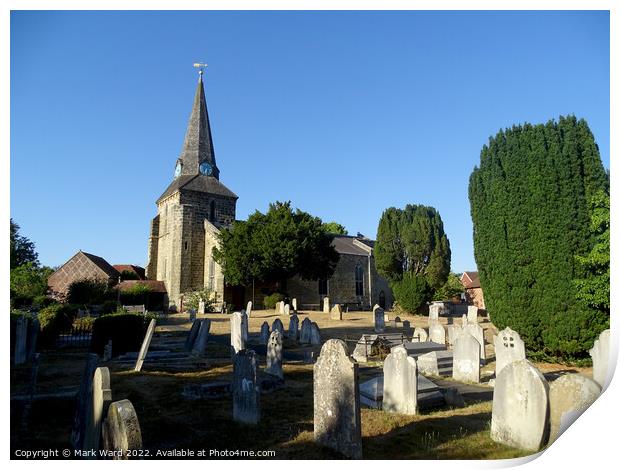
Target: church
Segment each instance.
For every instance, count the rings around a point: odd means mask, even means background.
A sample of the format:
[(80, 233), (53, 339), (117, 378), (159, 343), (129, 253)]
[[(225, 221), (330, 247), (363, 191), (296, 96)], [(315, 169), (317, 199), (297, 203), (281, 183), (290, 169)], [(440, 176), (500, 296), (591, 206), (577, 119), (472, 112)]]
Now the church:
[[(231, 225), (236, 219), (237, 195), (220, 181), (220, 171), (217, 165), (204, 90), (202, 69), (201, 69), (181, 154), (175, 161), (172, 181), (156, 201), (157, 215), (151, 220), (148, 246), (147, 279), (165, 282), (171, 311), (182, 311), (183, 294), (207, 288), (214, 292), (218, 305), (225, 303), (239, 309), (252, 299), (256, 308), (260, 309), (266, 288), (227, 286), (221, 267), (213, 260), (212, 249), (218, 245), (218, 233)], [(356, 237), (337, 235), (332, 243), (341, 258), (331, 279), (309, 281), (293, 278), (287, 282), (286, 291), (291, 298), (297, 298), (299, 308), (319, 308), (324, 297), (330, 297), (330, 303), (341, 303), (356, 309), (370, 309), (375, 303), (389, 308), (394, 300), (387, 282), (375, 269), (373, 251), (374, 242), (360, 235)]]

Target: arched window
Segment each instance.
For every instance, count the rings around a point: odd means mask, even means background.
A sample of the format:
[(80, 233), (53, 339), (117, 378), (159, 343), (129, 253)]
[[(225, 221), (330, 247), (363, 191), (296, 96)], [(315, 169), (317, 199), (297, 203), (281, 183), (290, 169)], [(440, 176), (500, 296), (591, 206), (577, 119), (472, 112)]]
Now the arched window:
[(364, 294), (364, 285), (363, 281), (364, 271), (363, 267), (359, 264), (358, 264), (355, 269), (355, 284), (356, 296), (363, 296)]
[(213, 200), (211, 200), (210, 205), (209, 219), (212, 223), (213, 222), (215, 221), (215, 201)]

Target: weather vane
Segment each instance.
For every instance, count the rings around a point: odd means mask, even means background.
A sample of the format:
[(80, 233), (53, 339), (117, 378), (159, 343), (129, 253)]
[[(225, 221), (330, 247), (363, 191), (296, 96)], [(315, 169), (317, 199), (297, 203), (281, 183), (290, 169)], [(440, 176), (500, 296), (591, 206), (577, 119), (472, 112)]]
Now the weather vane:
[(204, 70), (207, 66), (207, 64), (205, 63), (194, 63), (193, 66), (194, 67), (199, 69), (199, 75), (201, 79), (202, 77)]

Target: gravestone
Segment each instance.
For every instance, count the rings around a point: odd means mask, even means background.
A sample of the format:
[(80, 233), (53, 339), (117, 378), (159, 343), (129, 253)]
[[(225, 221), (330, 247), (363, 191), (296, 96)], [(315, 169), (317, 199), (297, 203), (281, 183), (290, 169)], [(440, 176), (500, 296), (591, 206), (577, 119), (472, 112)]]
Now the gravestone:
[(186, 351), (190, 351), (192, 349), (200, 328), (201, 320), (194, 320), (186, 338), (184, 347)]
[(602, 389), (606, 389), (606, 384), (608, 371), (609, 357), (609, 352), (610, 330), (608, 329), (600, 333), (599, 337), (596, 339), (592, 348), (589, 352), (593, 362), (593, 379), (600, 385)]
[(461, 320), (461, 326), (464, 327), (468, 323), (467, 318), (467, 314), (463, 314)]
[(94, 450), (96, 454), (100, 444), (102, 423), (104, 418), (108, 411), (108, 407), (112, 400), (109, 369), (106, 367), (98, 367), (94, 372), (92, 384), (92, 392), (91, 399), (89, 404), (90, 408), (88, 416), (85, 436), (84, 441), (84, 450)]
[(301, 324), (300, 335), (300, 343), (305, 344), (310, 343), (311, 333), (311, 326), (312, 322), (311, 321), (308, 317), (304, 318), (304, 319)]
[(22, 364), (26, 362), (27, 343), (28, 329), (28, 320), (25, 316), (21, 315), (17, 318), (16, 327), (15, 347), (14, 356), (14, 364), (18, 365)]
[(324, 297), (323, 300), (323, 313), (329, 313), (330, 311), (330, 304), (329, 297)]
[(417, 367), (415, 359), (409, 356), (406, 349), (401, 346), (397, 346), (392, 349), (390, 354), (385, 358), (383, 369), (384, 377), (383, 400), (382, 409), (386, 411), (404, 414), (413, 415), (417, 414)]
[(38, 337), (40, 329), (40, 323), (38, 319), (39, 318), (35, 318), (29, 322), (27, 343), (26, 358), (27, 361), (32, 361), (36, 353), (37, 347)]
[(196, 320), (196, 310), (194, 309), (190, 309), (189, 312), (189, 321), (191, 322), (195, 322)]
[(282, 360), (283, 340), (282, 334), (278, 330), (274, 330), (271, 334), (267, 345), (266, 366), (265, 373), (276, 376), (283, 380)]
[(257, 361), (255, 351), (243, 349), (234, 355), (233, 362), (233, 420), (241, 423), (254, 425), (258, 423), (260, 419), (260, 392), (257, 379)]
[(135, 364), (134, 371), (140, 372), (141, 370), (148, 351), (152, 338), (155, 328), (156, 323), (155, 319), (152, 319), (149, 324), (140, 350)]
[(297, 300), (298, 299), (294, 298), (292, 300), (292, 306), (293, 312), (297, 312)]
[(392, 324), (393, 328), (397, 328), (401, 325), (398, 324), (402, 324), (400, 317), (396, 316), (393, 321)]
[(478, 323), (472, 323), (468, 322), (466, 326), (465, 326), (463, 330), (474, 336), (479, 343), (480, 347), (480, 359), (486, 360), (485, 343), (484, 336), (484, 332), (482, 328)]
[(310, 329), (310, 344), (315, 345), (320, 345), (321, 343), (321, 339), (320, 330), (317, 323), (312, 321)]
[(95, 371), (99, 360), (97, 354), (91, 353), (87, 355), (85, 367), (81, 380), (79, 391), (76, 398), (76, 404), (71, 439), (72, 447), (76, 450), (82, 450), (86, 449), (85, 445), (85, 438), (88, 424), (91, 420), (90, 416), (92, 413), (93, 380)]
[(601, 392), (601, 387), (595, 381), (578, 374), (566, 374), (552, 382), (549, 387), (550, 438), (550, 442), (554, 441), (587, 409), (599, 396)]
[(103, 357), (103, 361), (106, 362), (110, 361), (112, 358), (113, 349), (112, 348), (113, 343), (110, 339), (107, 344), (104, 346)]
[(231, 339), (231, 350), (234, 355), (245, 349), (245, 339), (243, 331), (244, 327), (243, 323), (245, 319), (247, 326), (247, 317), (239, 312), (234, 312), (231, 317), (230, 321)]
[(385, 330), (385, 314), (384, 310), (380, 307), (375, 307), (374, 312), (374, 331), (378, 333), (383, 333)]
[(262, 344), (266, 345), (268, 343), (270, 334), (270, 330), (269, 325), (267, 321), (264, 321), (262, 325), (261, 324), (260, 340), (260, 344)]
[(342, 309), (340, 305), (341, 304), (335, 304), (332, 308), (330, 312), (330, 319), (333, 320), (342, 320)]
[(446, 342), (445, 338), (446, 334), (445, 329), (440, 323), (434, 321), (429, 327), (429, 339), (430, 341), (444, 346)]
[(477, 339), (465, 331), (457, 337), (454, 343), (453, 354), (453, 372), (452, 376), (455, 381), (480, 383), (480, 345)]
[(444, 307), (442, 302), (434, 302), (429, 305), (429, 326), (432, 320), (438, 320), (440, 315), (443, 311), (443, 307)]
[(346, 457), (358, 459), (362, 459), (361, 422), (359, 394), (358, 364), (348, 356), (346, 344), (342, 340), (330, 339), (323, 345), (318, 359), (314, 366), (314, 440), (318, 443), (333, 449)]
[(413, 334), (412, 341), (424, 342), (428, 341), (428, 335), (425, 329), (420, 327), (416, 327), (414, 330)]
[(253, 305), (252, 301), (248, 301), (247, 305), (246, 306), (246, 314), (250, 319), (251, 315)]
[(289, 316), (290, 316), (291, 313), (290, 306), (289, 304), (285, 304), (284, 309), (284, 315)]
[(498, 333), (498, 335), (494, 337), (494, 344), (496, 361), (495, 362), (495, 376), (497, 377), (501, 371), (507, 364), (525, 359), (526, 357), (525, 346), (518, 333), (508, 327)]
[(495, 441), (510, 446), (533, 451), (537, 451), (546, 444), (546, 439), (548, 428), (548, 395), (549, 387), (543, 375), (527, 360), (521, 360), (507, 365), (502, 369), (495, 381), (493, 399), (491, 430), (491, 438)]
[(421, 354), (416, 357), (418, 372), (425, 375), (444, 376), (452, 377), (453, 371), (453, 355), (452, 351), (442, 350), (436, 350), (423, 354)]
[(476, 306), (468, 306), (467, 317), (467, 322), (477, 324), (478, 322), (478, 307)]
[(199, 330), (193, 345), (192, 350), (192, 354), (199, 356), (201, 356), (205, 353), (209, 335), (211, 322), (207, 319), (203, 319), (200, 324)]
[(128, 451), (138, 451), (142, 449), (142, 438), (141, 431), (137, 415), (131, 401), (126, 399), (111, 403), (108, 409), (107, 416), (103, 425), (103, 448), (108, 451), (114, 451), (112, 459), (117, 460), (128, 460)]
[(283, 316), (285, 308), (285, 304), (284, 301), (280, 301), (279, 304), (279, 309), (278, 314)]
[(201, 299), (199, 302), (198, 311), (199, 314), (205, 314), (205, 301)]
[(293, 314), (290, 318), (289, 322), (288, 333), (288, 337), (290, 340), (297, 341), (299, 331), (299, 320), (297, 315)]
[(243, 338), (244, 344), (247, 343), (249, 335), (249, 322), (248, 317), (246, 313), (242, 311), (241, 314), (241, 325), (240, 325)]
[(284, 329), (282, 321), (278, 318), (277, 318), (273, 321), (272, 325), (272, 329), (271, 327), (272, 332), (278, 330), (282, 336), (283, 338), (284, 336)]
[(464, 330), (463, 329), (460, 325), (453, 324), (449, 325), (448, 325), (447, 329), (448, 333), (448, 345), (453, 346), (456, 339)]
[(411, 334), (411, 328), (410, 323), (407, 319), (402, 322), (402, 326), (404, 334), (408, 336)]

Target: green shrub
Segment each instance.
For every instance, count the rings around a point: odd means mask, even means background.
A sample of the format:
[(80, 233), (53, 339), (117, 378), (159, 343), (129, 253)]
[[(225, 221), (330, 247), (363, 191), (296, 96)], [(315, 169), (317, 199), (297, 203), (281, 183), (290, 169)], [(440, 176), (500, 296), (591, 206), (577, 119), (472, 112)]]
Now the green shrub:
[(123, 270), (120, 274), (121, 281), (128, 280), (138, 280), (140, 279), (137, 273), (133, 271), (127, 270)]
[(54, 304), (40, 310), (37, 317), (40, 323), (41, 334), (39, 340), (44, 346), (53, 346), (60, 332), (71, 328), (72, 324), (77, 312), (74, 306), (63, 304)]
[(276, 292), (270, 295), (266, 296), (265, 296), (263, 301), (265, 310), (266, 309), (271, 309), (275, 308), (276, 303), (283, 301), (285, 296), (281, 293)]
[(415, 313), (432, 297), (432, 290), (427, 283), (425, 277), (421, 275), (415, 275), (411, 272), (407, 272), (403, 276), (402, 280), (391, 283), (395, 299), (399, 306), (406, 311), (410, 313)]
[(116, 312), (119, 308), (119, 303), (115, 300), (106, 300), (101, 304), (102, 314), (103, 315), (104, 315)]
[(50, 297), (44, 295), (40, 295), (33, 298), (32, 306), (35, 308), (42, 309), (58, 303), (56, 300)]
[(85, 316), (80, 318), (76, 318), (73, 322), (73, 327), (79, 329), (92, 331), (92, 328), (94, 324), (94, 322), (96, 318), (91, 316)]
[(118, 313), (101, 316), (95, 320), (93, 325), (91, 347), (92, 351), (102, 356), (104, 348), (108, 341), (112, 340), (114, 355), (121, 354), (130, 351), (138, 351), (143, 340), (147, 325), (144, 316), (140, 314), (122, 312)]
[(205, 312), (215, 312), (215, 299), (213, 293), (210, 289), (206, 288), (198, 291), (189, 292), (184, 294), (184, 307), (186, 310), (191, 309), (198, 310), (199, 304), (202, 299), (205, 303)]
[(72, 282), (67, 291), (67, 301), (70, 303), (84, 305), (97, 305), (102, 303), (107, 300), (111, 300), (109, 296), (113, 295), (106, 281), (95, 279), (82, 279)]

